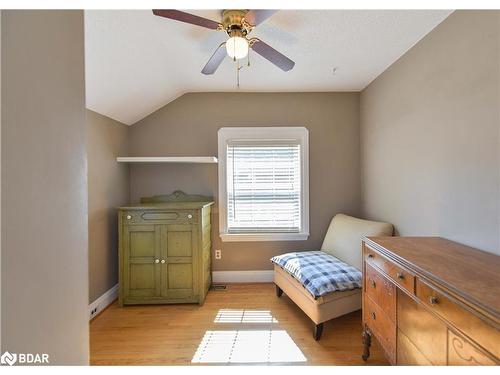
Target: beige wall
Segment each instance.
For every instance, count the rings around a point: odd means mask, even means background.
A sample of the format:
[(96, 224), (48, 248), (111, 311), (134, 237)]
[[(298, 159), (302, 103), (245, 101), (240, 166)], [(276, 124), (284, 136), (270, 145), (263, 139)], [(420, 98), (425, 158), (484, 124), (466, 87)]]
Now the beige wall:
[[(185, 95), (132, 126), (130, 133), (130, 145), (133, 156), (204, 156), (217, 155), (217, 131), (220, 127), (239, 126), (304, 126), (309, 129), (310, 143), (310, 238), (306, 241), (221, 243), (218, 233), (218, 220), (217, 211), (213, 217), (213, 249), (222, 249), (222, 259), (213, 261), (213, 270), (256, 270), (271, 269), (270, 257), (278, 253), (302, 249), (306, 250), (319, 248), (331, 217), (340, 211), (356, 215), (360, 212), (359, 124), (359, 93), (194, 93)], [(131, 200), (136, 203), (141, 196), (173, 192), (176, 188), (191, 193), (217, 195), (217, 165), (166, 165), (138, 166), (131, 166)]]
[(361, 96), (361, 131), (363, 208), (366, 216), (394, 223), (400, 235), (438, 235), (492, 252), (500, 253), (499, 242), (499, 131), (500, 127), (499, 110), (499, 13), (495, 11), (456, 11), (365, 89)]
[(84, 70), (84, 34), (83, 11), (15, 11), (3, 10), (1, 23), (2, 31), (2, 89), (2, 158), (2, 284), (2, 350), (26, 353), (49, 353), (51, 364), (88, 364), (88, 314), (87, 181)]
[(116, 207), (127, 204), (129, 200), (129, 169), (127, 164), (120, 164), (116, 162), (116, 157), (128, 154), (127, 142), (128, 126), (87, 109), (87, 125), (88, 137), (87, 141), (88, 163), (88, 184), (89, 188), (88, 205), (89, 249), (89, 302), (92, 302), (118, 283), (118, 236)]

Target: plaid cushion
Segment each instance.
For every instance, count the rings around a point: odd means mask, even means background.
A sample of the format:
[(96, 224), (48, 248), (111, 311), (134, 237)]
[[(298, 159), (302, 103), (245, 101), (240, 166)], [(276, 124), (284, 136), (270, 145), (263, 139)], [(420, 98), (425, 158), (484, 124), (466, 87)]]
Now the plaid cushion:
[(362, 284), (362, 273), (356, 268), (345, 263), (333, 256), (322, 251), (306, 251), (304, 252), (293, 252), (280, 255), (271, 258), (272, 262), (278, 265), (296, 279), (316, 298), (335, 291), (343, 291), (361, 288)]

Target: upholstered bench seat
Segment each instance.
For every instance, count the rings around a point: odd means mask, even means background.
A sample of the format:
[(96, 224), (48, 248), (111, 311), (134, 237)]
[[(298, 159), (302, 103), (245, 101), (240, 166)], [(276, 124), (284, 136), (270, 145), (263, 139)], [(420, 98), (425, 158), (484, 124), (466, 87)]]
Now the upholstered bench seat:
[(318, 298), (313, 297), (310, 292), (305, 289), (302, 284), (287, 272), (277, 265), (274, 265), (274, 283), (278, 286), (280, 291), (282, 290), (316, 325), (336, 317), (343, 315), (361, 308), (361, 289), (357, 289), (332, 292), (324, 295)]
[[(362, 262), (361, 239), (366, 236), (391, 236), (393, 232), (393, 226), (387, 223), (364, 220), (338, 213), (332, 220), (326, 234), (320, 251), (290, 253), (279, 256), (273, 257), (274, 269), (274, 280), (278, 297), (284, 293), (300, 307), (315, 324), (313, 333), (314, 339), (319, 340), (321, 336), (324, 322), (337, 317), (361, 309), (361, 279)], [(313, 265), (321, 258), (327, 265), (328, 270), (322, 270)]]

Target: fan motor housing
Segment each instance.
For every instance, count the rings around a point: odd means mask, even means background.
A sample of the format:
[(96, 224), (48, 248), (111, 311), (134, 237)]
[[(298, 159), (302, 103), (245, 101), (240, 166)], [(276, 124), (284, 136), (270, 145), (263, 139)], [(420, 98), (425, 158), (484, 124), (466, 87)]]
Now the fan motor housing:
[(223, 10), (222, 21), (223, 28), (229, 36), (246, 36), (251, 30), (248, 23), (244, 21), (244, 17), (247, 12), (246, 10)]

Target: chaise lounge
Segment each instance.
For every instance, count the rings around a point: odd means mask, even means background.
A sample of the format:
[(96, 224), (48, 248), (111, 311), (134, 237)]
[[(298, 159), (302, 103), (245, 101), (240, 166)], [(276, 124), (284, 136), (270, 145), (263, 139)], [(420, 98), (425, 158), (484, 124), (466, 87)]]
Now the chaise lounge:
[(321, 247), (321, 251), (310, 251), (289, 253), (276, 256), (271, 259), (274, 264), (274, 279), (278, 298), (284, 293), (295, 302), (315, 324), (313, 334), (315, 340), (319, 340), (322, 334), (324, 322), (342, 315), (361, 309), (362, 266), (361, 239), (366, 236), (392, 236), (394, 228), (391, 224), (360, 219), (342, 214), (338, 214), (332, 219)]

